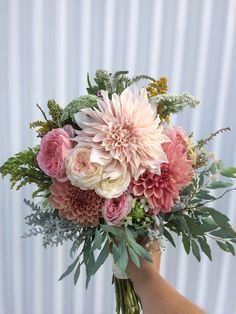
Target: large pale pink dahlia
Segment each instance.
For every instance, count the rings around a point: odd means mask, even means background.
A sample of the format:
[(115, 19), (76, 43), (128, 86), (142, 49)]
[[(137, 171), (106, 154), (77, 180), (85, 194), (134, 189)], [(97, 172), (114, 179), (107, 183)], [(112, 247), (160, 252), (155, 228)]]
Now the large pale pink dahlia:
[(166, 128), (165, 131), (171, 141), (167, 143), (161, 144), (167, 156), (169, 162), (161, 164), (161, 174), (157, 174), (147, 171), (138, 178), (138, 180), (132, 180), (130, 187), (131, 193), (136, 196), (144, 196), (148, 202), (152, 213), (157, 214), (160, 212), (169, 212), (173, 206), (175, 201), (178, 197), (181, 190), (191, 182), (193, 174), (192, 162), (188, 159), (186, 150), (182, 142), (179, 137), (179, 132), (174, 128)]
[(129, 175), (137, 179), (146, 169), (160, 173), (160, 166), (162, 162), (168, 162), (161, 144), (167, 141), (167, 137), (163, 134), (163, 128), (159, 126), (159, 120), (156, 116), (156, 108), (150, 104), (145, 89), (139, 91), (134, 86), (134, 90), (127, 88), (119, 96), (113, 93), (111, 101), (108, 97), (108, 92), (102, 91), (103, 100), (99, 100), (98, 109), (94, 108), (85, 108), (75, 115), (76, 121), (78, 125), (82, 130), (77, 132), (77, 139), (80, 145), (92, 148), (90, 161), (100, 164), (104, 167), (104, 171), (105, 177), (114, 179), (120, 176), (123, 169), (127, 169)]
[(59, 182), (53, 179), (53, 183), (50, 187), (50, 194), (49, 201), (51, 205), (59, 211), (60, 216), (72, 221), (74, 223), (79, 224), (83, 226), (95, 226), (99, 224), (99, 219), (101, 215), (101, 210), (103, 203), (103, 199), (96, 194), (94, 190), (88, 190), (84, 191), (79, 188), (74, 186), (69, 182)]

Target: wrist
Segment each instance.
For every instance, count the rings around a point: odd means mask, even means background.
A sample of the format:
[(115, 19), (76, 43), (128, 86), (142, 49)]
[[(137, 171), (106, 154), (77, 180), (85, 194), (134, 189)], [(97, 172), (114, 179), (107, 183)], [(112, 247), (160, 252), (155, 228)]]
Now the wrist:
[(133, 283), (135, 291), (139, 295), (140, 299), (142, 295), (145, 290), (148, 289), (148, 291), (153, 284), (156, 285), (160, 276), (158, 272), (150, 268), (145, 268), (147, 269), (142, 269), (142, 271), (137, 272), (129, 274), (129, 277)]

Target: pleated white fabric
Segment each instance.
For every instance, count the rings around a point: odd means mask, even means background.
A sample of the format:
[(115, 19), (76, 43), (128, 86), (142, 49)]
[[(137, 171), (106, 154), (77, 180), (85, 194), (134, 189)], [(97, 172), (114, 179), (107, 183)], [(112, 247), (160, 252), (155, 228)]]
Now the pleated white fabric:
[[(40, 114), (36, 109), (37, 102), (44, 108), (48, 99), (55, 98), (60, 104), (65, 105), (73, 98), (85, 93), (87, 71), (93, 75), (97, 68), (105, 68), (111, 71), (120, 70), (130, 70), (131, 74), (146, 73), (156, 77), (165, 76), (169, 78), (169, 90), (173, 92), (188, 91), (201, 99), (202, 106), (194, 111), (188, 110), (184, 113), (173, 118), (172, 122), (182, 125), (189, 133), (193, 129), (196, 139), (207, 137), (211, 131), (228, 126), (232, 129), (230, 133), (221, 135), (208, 147), (228, 164), (236, 164), (236, 123), (236, 0), (128, 0), (50, 0), (0, 0), (0, 123), (1, 129), (0, 164), (11, 155), (37, 142), (35, 134), (27, 127), (30, 121), (40, 118)], [(85, 292), (84, 275), (83, 273), (76, 288), (71, 277), (61, 282), (56, 281), (70, 262), (68, 247), (43, 250), (40, 239), (21, 240), (20, 236), (26, 230), (23, 217), (30, 211), (24, 207), (22, 199), (30, 197), (31, 189), (27, 188), (19, 192), (9, 190), (9, 180), (0, 180), (0, 314), (106, 314), (115, 313), (114, 291), (111, 282), (111, 264), (109, 260), (91, 282), (89, 289)], [(162, 274), (182, 293), (201, 306), (210, 314), (236, 314), (236, 259), (220, 251), (213, 243), (213, 263), (204, 257), (200, 264), (191, 256), (186, 256), (179, 241), (177, 249), (168, 246), (162, 260)], [(229, 215), (234, 226), (236, 226), (236, 192), (218, 202), (217, 207)]]

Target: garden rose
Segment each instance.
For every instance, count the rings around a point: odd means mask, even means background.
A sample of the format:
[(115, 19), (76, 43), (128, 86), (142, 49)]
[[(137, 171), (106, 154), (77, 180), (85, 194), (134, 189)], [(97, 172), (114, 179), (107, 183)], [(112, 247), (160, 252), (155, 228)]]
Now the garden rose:
[(90, 162), (90, 157), (91, 151), (87, 148), (76, 146), (70, 153), (67, 158), (66, 163), (66, 169), (67, 175), (72, 185), (76, 186), (83, 190), (89, 190), (94, 189), (101, 180), (102, 166), (96, 163)]
[(124, 191), (126, 191), (130, 183), (130, 176), (127, 171), (123, 171), (120, 175), (115, 178), (106, 178), (99, 182), (95, 189), (96, 193), (102, 197), (108, 199), (119, 197)]
[(117, 198), (109, 199), (106, 200), (102, 208), (102, 214), (107, 223), (107, 224), (111, 225), (120, 226), (123, 219), (127, 217), (127, 216), (130, 212), (132, 207), (132, 199), (131, 195), (127, 192), (125, 192)]
[(69, 135), (64, 129), (58, 128), (47, 133), (42, 139), (41, 143), (40, 150), (37, 156), (37, 161), (40, 168), (43, 172), (49, 176), (54, 178), (62, 182), (68, 180), (66, 174), (65, 164), (65, 160), (69, 152), (73, 146), (72, 142), (69, 137)]

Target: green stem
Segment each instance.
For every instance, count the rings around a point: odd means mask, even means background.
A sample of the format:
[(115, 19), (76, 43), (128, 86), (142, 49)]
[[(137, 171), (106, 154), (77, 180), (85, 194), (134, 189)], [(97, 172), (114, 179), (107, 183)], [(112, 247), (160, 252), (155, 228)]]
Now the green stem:
[(140, 314), (141, 308), (141, 303), (136, 293), (135, 292), (132, 282), (128, 279), (129, 280), (123, 279), (119, 279), (115, 277), (114, 276), (114, 280), (116, 295), (116, 313), (119, 314), (120, 310), (122, 314)]

